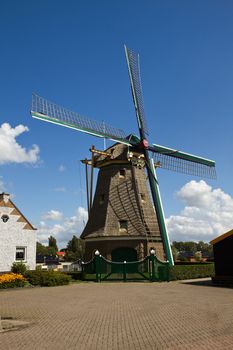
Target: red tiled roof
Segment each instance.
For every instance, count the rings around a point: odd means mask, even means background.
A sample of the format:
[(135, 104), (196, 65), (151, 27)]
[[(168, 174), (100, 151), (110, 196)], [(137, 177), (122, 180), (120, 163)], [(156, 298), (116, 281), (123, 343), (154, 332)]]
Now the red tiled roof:
[(65, 254), (65, 252), (57, 252), (57, 255), (60, 256), (64, 256)]

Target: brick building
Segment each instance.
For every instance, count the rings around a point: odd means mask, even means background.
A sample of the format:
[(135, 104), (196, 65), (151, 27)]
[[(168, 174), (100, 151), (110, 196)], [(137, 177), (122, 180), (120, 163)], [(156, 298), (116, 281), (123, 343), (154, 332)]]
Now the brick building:
[(85, 260), (90, 260), (97, 248), (102, 255), (108, 259), (116, 261), (131, 261), (141, 259), (148, 255), (150, 249), (154, 248), (159, 259), (164, 260), (164, 249), (155, 211), (151, 199), (146, 177), (144, 158), (140, 153), (133, 153), (128, 151), (128, 146), (121, 144), (115, 144), (106, 150), (112, 157), (107, 157), (102, 155), (95, 157), (95, 167), (99, 168), (98, 176), (95, 194), (88, 221), (81, 236), (85, 241)]

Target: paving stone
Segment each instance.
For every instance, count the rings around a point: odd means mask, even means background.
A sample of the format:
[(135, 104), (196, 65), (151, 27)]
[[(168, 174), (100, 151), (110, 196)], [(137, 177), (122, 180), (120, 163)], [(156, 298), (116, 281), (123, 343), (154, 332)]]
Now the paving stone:
[(9, 350), (69, 349), (90, 350), (98, 349), (105, 350), (145, 349), (194, 350), (233, 349), (233, 289), (215, 287), (197, 282), (190, 281), (185, 283), (178, 282), (162, 283), (83, 283), (66, 286), (47, 288), (35, 288), (0, 291), (0, 316), (30, 323), (27, 327), (12, 332), (0, 333), (0, 349)]

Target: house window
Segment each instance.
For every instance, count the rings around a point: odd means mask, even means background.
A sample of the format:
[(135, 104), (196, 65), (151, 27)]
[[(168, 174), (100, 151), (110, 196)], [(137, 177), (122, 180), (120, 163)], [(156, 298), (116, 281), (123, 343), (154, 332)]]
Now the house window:
[(125, 178), (126, 172), (126, 170), (124, 169), (120, 169), (119, 174), (120, 179), (121, 178)]
[(121, 232), (126, 231), (127, 233), (128, 227), (128, 221), (126, 220), (120, 220), (119, 223), (119, 227), (120, 231), (123, 231)]
[(105, 194), (101, 194), (100, 196), (99, 203), (101, 205), (105, 204), (104, 203), (105, 198)]
[(2, 221), (5, 223), (9, 220), (9, 216), (5, 214), (4, 213), (1, 217)]
[(16, 247), (16, 261), (25, 261), (26, 259), (26, 248), (24, 247)]

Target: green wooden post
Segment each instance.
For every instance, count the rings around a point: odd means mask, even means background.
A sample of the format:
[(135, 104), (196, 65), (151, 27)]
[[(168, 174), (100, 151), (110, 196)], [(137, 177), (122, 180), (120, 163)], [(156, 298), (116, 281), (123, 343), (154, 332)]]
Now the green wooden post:
[(166, 267), (166, 279), (168, 283), (170, 280), (170, 267), (169, 262), (167, 262)]
[(97, 249), (95, 252), (95, 262), (96, 278), (96, 282), (100, 282), (100, 257), (101, 259), (99, 251)]
[(126, 281), (126, 261), (124, 261), (123, 268), (123, 279), (125, 283)]
[(156, 278), (155, 273), (155, 250), (153, 249), (151, 249), (150, 254), (150, 259), (152, 267), (151, 281), (155, 281)]
[(84, 263), (82, 260), (81, 264), (81, 268), (82, 280), (86, 279), (84, 277)]
[(151, 267), (152, 265), (151, 260), (151, 256), (149, 256), (151, 255), (147, 256), (148, 260), (148, 265), (149, 271), (148, 269), (149, 273), (149, 278), (151, 282), (152, 280), (152, 271)]

